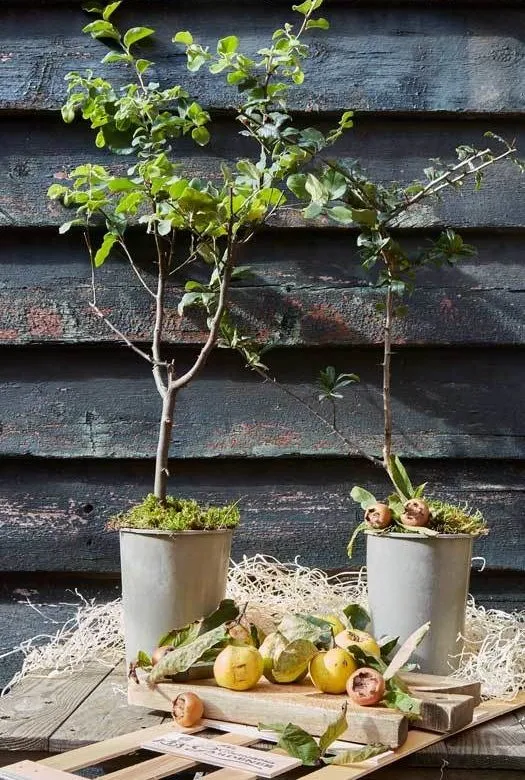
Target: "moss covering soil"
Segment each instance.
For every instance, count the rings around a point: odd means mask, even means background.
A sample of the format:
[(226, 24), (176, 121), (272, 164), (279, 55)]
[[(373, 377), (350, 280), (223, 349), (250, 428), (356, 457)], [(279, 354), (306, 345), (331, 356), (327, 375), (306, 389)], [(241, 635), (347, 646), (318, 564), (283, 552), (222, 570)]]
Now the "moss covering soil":
[(151, 493), (142, 502), (112, 518), (108, 524), (108, 529), (121, 529), (130, 528), (173, 531), (174, 532), (231, 529), (238, 525), (240, 518), (237, 502), (222, 507), (212, 506), (201, 506), (195, 500), (187, 499), (181, 499), (168, 496), (164, 505)]

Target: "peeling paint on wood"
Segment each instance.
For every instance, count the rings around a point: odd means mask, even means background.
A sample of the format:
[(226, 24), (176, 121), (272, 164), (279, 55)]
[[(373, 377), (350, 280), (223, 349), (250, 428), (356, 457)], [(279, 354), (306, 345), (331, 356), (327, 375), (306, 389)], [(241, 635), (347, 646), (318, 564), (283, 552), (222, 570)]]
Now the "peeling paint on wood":
[[(219, 504), (238, 499), (243, 522), (234, 537), (233, 558), (262, 552), (286, 561), (299, 555), (302, 563), (331, 569), (348, 567), (346, 545), (352, 528), (360, 521), (360, 510), (349, 497), (353, 484), (363, 484), (380, 498), (390, 489), (381, 471), (361, 461), (327, 459), (320, 462), (306, 459), (270, 461), (215, 461), (172, 462), (170, 488), (174, 494)], [(143, 497), (151, 488), (153, 466), (151, 462), (74, 461), (61, 463), (59, 473), (50, 461), (6, 460), (0, 473), (0, 491), (5, 498), (0, 506), (0, 531), (3, 542), (0, 551), (0, 571), (34, 571), (119, 572), (117, 534), (104, 532), (104, 526), (109, 517)], [(429, 481), (433, 493), (449, 500), (465, 502), (482, 510), (494, 532), (476, 544), (475, 554), (486, 558), (488, 571), (521, 571), (525, 564), (525, 539), (522, 505), (525, 489), (525, 464), (512, 462), (474, 463), (463, 461), (408, 463), (416, 482)], [(351, 565), (355, 568), (363, 564), (363, 544), (358, 544)]]
[[(5, 347), (3, 353), (3, 370), (0, 382), (2, 400), (0, 446), (1, 455), (33, 455), (41, 457), (102, 457), (131, 458), (152, 457), (155, 451), (160, 402), (153, 388), (149, 366), (125, 348), (96, 350), (40, 348), (15, 350)], [(399, 349), (395, 357), (393, 396), (395, 426), (394, 447), (400, 454), (427, 457), (507, 458), (524, 456), (525, 434), (521, 403), (525, 367), (519, 350), (457, 350), (444, 348), (436, 351)], [(270, 383), (265, 383), (245, 369), (237, 355), (218, 350), (201, 377), (180, 395), (172, 441), (172, 457), (282, 457), (288, 455), (322, 456), (347, 453), (346, 447), (299, 404)], [(266, 357), (272, 371), (283, 383), (314, 405), (318, 370), (327, 365), (359, 374), (362, 383), (351, 386), (338, 411), (339, 426), (356, 447), (377, 455), (381, 451), (382, 427), (380, 390), (380, 350), (310, 350), (306, 353), (301, 350), (277, 350)], [(186, 347), (172, 352), (179, 370), (188, 365), (189, 355)]]

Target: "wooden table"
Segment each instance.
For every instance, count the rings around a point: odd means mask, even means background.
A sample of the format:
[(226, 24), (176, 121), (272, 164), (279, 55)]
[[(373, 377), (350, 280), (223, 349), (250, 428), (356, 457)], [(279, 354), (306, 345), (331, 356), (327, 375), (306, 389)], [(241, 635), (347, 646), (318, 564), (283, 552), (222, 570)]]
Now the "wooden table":
[[(123, 666), (112, 668), (87, 668), (73, 676), (26, 680), (16, 687), (13, 694), (0, 700), (0, 766), (24, 759), (38, 760), (47, 756), (162, 723), (166, 720), (165, 714), (132, 707), (127, 704), (126, 683)], [(525, 708), (421, 751), (390, 768), (379, 770), (370, 777), (376, 780), (417, 780), (450, 780), (522, 780), (525, 776)]]

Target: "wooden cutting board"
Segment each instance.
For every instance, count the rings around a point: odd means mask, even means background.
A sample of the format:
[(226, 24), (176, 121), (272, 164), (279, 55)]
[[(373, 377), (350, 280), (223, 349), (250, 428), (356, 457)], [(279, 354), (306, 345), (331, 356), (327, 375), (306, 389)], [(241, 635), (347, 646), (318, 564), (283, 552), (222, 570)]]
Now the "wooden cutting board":
[[(344, 704), (348, 702), (348, 728), (340, 739), (363, 744), (380, 743), (394, 748), (404, 744), (408, 733), (408, 721), (403, 715), (393, 710), (382, 707), (360, 707), (349, 702), (345, 695), (331, 695), (322, 693), (307, 681), (299, 684), (274, 685), (262, 678), (258, 685), (249, 691), (237, 692), (218, 687), (213, 680), (190, 681), (181, 683), (161, 682), (150, 689), (145, 682), (146, 674), (138, 670), (139, 683), (129, 681), (128, 700), (130, 704), (171, 712), (172, 703), (178, 694), (187, 691), (194, 691), (204, 701), (206, 718), (254, 726), (262, 722), (292, 722), (314, 735), (320, 735), (337, 716)], [(417, 722), (418, 727), (442, 733), (459, 729), (472, 721), (475, 698), (464, 694), (418, 691), (418, 698), (422, 700), (421, 717)]]

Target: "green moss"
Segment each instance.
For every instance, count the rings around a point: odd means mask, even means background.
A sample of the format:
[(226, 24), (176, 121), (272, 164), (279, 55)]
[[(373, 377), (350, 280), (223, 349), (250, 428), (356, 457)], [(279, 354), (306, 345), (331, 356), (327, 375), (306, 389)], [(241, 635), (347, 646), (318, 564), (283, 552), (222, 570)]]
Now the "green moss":
[(237, 527), (240, 519), (240, 515), (236, 502), (222, 507), (212, 506), (201, 506), (195, 500), (181, 499), (168, 496), (165, 505), (161, 504), (153, 494), (149, 494), (141, 503), (112, 518), (107, 526), (112, 529), (135, 528), (166, 530), (177, 532), (191, 530), (217, 530)]
[(489, 531), (482, 514), (479, 510), (472, 510), (466, 505), (463, 507), (443, 502), (436, 499), (428, 499), (427, 502), (431, 512), (431, 520), (429, 526), (440, 533), (447, 534), (468, 534), (476, 537), (486, 535)]

